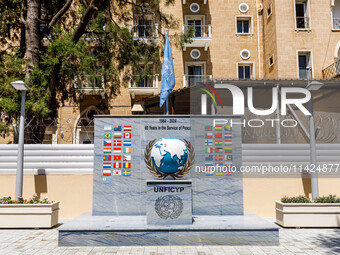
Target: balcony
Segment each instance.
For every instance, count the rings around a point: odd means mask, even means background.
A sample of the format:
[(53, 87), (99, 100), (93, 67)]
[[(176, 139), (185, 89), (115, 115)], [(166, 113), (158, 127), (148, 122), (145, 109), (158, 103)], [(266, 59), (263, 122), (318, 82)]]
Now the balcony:
[(130, 93), (133, 99), (136, 95), (156, 95), (158, 92), (158, 74), (154, 74), (156, 75), (147, 75), (147, 76), (133, 75), (130, 76), (129, 86), (128, 88)]
[(301, 30), (309, 30), (310, 28), (310, 26), (309, 17), (296, 17), (296, 29)]
[(204, 50), (207, 51), (211, 41), (211, 36), (212, 32), (211, 25), (183, 25), (182, 29), (183, 33), (184, 33), (189, 29), (193, 27), (194, 29), (194, 34), (192, 38), (191, 39), (191, 43), (185, 43), (184, 46), (184, 52), (186, 49), (186, 47), (204, 47)]
[(338, 59), (338, 60), (329, 66), (322, 70), (323, 78), (323, 79), (327, 79), (340, 78), (340, 59)]
[(104, 75), (76, 75), (74, 79), (74, 87), (76, 90), (81, 91), (87, 93), (91, 93), (96, 91), (99, 92), (104, 91)]
[(213, 80), (213, 79), (212, 75), (183, 75), (183, 88), (184, 88), (201, 84), (206, 83)]
[(333, 18), (333, 30), (340, 30), (340, 18)]
[(147, 41), (158, 40), (158, 24), (152, 25), (134, 25), (130, 24), (129, 27), (129, 32), (133, 34), (133, 39), (136, 40), (143, 40), (147, 42)]

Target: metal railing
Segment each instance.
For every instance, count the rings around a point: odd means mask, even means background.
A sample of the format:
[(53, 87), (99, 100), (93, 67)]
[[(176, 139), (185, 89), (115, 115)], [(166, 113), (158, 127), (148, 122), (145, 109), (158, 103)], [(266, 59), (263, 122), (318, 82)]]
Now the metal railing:
[(148, 75), (144, 76), (138, 75), (130, 75), (129, 86), (129, 88), (158, 88), (158, 74), (154, 74), (156, 75)]
[(299, 29), (309, 29), (310, 27), (309, 17), (296, 17), (296, 28)]
[(340, 75), (340, 59), (338, 59), (338, 60), (324, 69), (322, 70), (323, 78), (324, 79), (331, 79), (336, 77)]
[(183, 88), (193, 86), (208, 82), (213, 80), (213, 79), (212, 75), (183, 75)]
[(333, 18), (333, 29), (336, 30), (340, 30), (340, 18)]
[(211, 38), (211, 25), (183, 25), (182, 30), (183, 34), (184, 33), (191, 28), (195, 29), (194, 30), (194, 33), (193, 38)]
[(129, 32), (132, 33), (134, 38), (137, 39), (158, 39), (158, 24), (150, 25), (134, 25), (130, 24), (129, 27)]
[(74, 86), (76, 89), (91, 90), (95, 90), (104, 89), (104, 75), (76, 75), (74, 79)]

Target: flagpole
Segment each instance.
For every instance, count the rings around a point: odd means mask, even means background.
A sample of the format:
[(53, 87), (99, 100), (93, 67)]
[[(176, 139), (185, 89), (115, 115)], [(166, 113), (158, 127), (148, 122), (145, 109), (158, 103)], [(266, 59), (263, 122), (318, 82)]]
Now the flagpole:
[[(169, 96), (168, 96), (166, 101), (165, 104), (165, 114), (168, 115), (169, 115), (169, 105), (168, 107), (169, 103)], [(168, 30), (169, 29), (165, 28), (165, 34), (168, 35)]]

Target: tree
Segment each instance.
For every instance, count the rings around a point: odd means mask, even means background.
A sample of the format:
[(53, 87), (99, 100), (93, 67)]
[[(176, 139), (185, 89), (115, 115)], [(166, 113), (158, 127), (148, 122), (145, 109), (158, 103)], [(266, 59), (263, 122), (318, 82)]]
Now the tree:
[[(44, 135), (44, 127), (41, 123), (47, 120), (51, 120), (57, 117), (57, 109), (67, 100), (78, 102), (82, 100), (83, 95), (75, 90), (73, 85), (76, 76), (78, 82), (83, 75), (91, 75), (95, 81), (97, 76), (104, 77), (105, 85), (105, 99), (102, 107), (106, 108), (110, 98), (118, 93), (121, 84), (126, 85), (130, 75), (138, 66), (142, 62), (152, 61), (160, 67), (160, 51), (157, 44), (133, 40), (127, 25), (133, 18), (132, 12), (136, 12), (145, 17), (152, 12), (164, 27), (177, 28), (177, 22), (173, 17), (162, 12), (159, 0), (142, 1), (140, 4), (127, 0), (1, 0), (0, 5), (0, 111), (7, 116), (6, 122), (7, 128), (12, 121), (17, 119), (19, 108), (19, 95), (9, 85), (11, 81), (18, 79), (24, 79), (29, 86), (26, 104), (27, 118), (31, 126), (40, 135), (26, 134), (26, 142), (41, 143)], [(189, 40), (190, 35), (176, 35), (176, 40), (179, 45)], [(165, 5), (173, 4), (175, 0), (163, 0)], [(141, 75), (146, 75), (151, 71), (146, 67)], [(2, 130), (9, 130), (2, 125)]]

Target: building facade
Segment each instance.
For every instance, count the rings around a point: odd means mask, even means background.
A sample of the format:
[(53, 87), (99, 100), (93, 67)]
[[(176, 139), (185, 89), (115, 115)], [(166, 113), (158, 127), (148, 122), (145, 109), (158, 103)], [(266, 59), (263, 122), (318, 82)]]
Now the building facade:
[[(340, 48), (340, 0), (246, 0), (242, 1), (230, 0), (178, 0), (172, 5), (159, 7), (166, 13), (171, 14), (178, 24), (177, 28), (168, 29), (172, 50), (176, 80), (175, 91), (205, 82), (217, 80), (246, 80), (251, 85), (253, 80), (296, 80), (309, 78), (314, 79), (335, 79), (340, 73), (339, 60)], [(86, 76), (75, 79), (75, 88), (82, 91), (84, 96), (79, 104), (67, 103), (58, 110), (58, 119), (51, 123), (46, 123), (45, 143), (72, 143), (76, 144), (93, 143), (93, 115), (98, 114), (124, 115), (135, 114), (147, 114), (141, 99), (159, 95), (161, 80), (161, 68), (152, 62), (147, 65), (152, 69), (152, 74), (138, 78), (138, 71), (131, 74), (131, 78), (127, 87), (121, 87), (119, 94), (111, 98), (107, 108), (100, 107), (103, 99), (101, 95), (104, 89), (103, 77)], [(164, 35), (166, 28), (157, 15), (150, 14), (142, 15), (131, 9), (133, 18), (128, 26), (129, 30), (133, 35), (134, 39), (157, 44), (162, 51), (164, 43)], [(189, 43), (184, 43), (183, 47), (176, 46), (175, 37), (193, 28), (193, 36)], [(1, 143), (11, 143), (12, 137), (2, 136)], [(80, 88), (76, 88), (80, 81), (84, 85)], [(139, 0), (133, 0), (137, 4), (143, 3)], [(144, 63), (139, 69), (146, 68)]]

